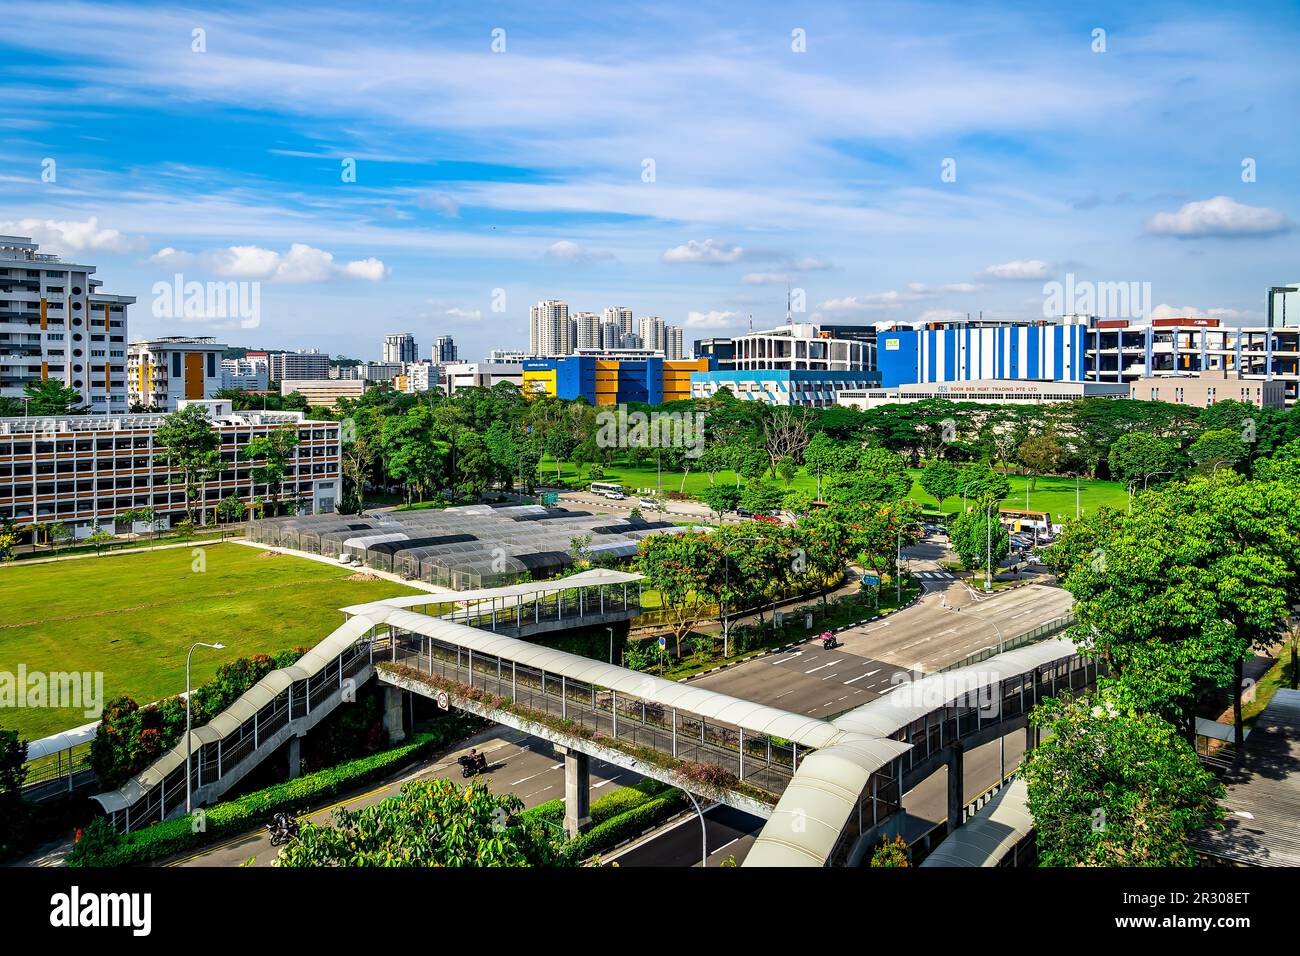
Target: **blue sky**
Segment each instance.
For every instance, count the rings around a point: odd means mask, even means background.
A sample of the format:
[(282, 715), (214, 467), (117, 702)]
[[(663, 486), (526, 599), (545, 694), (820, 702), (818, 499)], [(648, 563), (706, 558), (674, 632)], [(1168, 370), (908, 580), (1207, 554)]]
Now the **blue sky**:
[[(1039, 317), (1047, 279), (1150, 282), (1157, 314), (1217, 315), (1233, 323), (1262, 319), (1267, 286), (1299, 279), (1300, 10), (1294, 3), (1254, 4), (1249, 20), (1217, 4), (1138, 4), (827, 3), (792, 11), (787, 4), (402, 4), (225, 5), (220, 13), (174, 5), (0, 4), (0, 233), (34, 234), (49, 250), (98, 265), (106, 290), (137, 296), (132, 335), (211, 334), (244, 346), (309, 347), (375, 359), (384, 331), (413, 330), (425, 355), (435, 335), (453, 334), (466, 358), (527, 343), (527, 305), (540, 298), (564, 298), (575, 311), (622, 304), (685, 326), (687, 340), (781, 321), (788, 284), (804, 291), (809, 317), (849, 322), (957, 316)], [(150, 313), (154, 282), (187, 279), (261, 282), (261, 326), (249, 330), (228, 319), (159, 320)], [(340, 175), (355, 160), (356, 182)]]

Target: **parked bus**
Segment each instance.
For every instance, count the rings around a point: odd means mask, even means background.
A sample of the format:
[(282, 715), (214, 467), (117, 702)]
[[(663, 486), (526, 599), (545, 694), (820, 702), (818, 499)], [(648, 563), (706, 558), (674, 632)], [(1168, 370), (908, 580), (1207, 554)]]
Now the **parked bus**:
[(626, 496), (623, 487), (619, 483), (601, 482), (591, 482), (590, 489), (591, 493), (599, 495), (612, 500), (623, 500)]

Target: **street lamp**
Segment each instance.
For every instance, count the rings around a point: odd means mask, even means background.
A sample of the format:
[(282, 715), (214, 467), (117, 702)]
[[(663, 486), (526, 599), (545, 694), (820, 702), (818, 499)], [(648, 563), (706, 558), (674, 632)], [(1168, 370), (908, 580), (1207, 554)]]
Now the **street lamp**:
[(190, 679), (190, 664), (193, 651), (199, 647), (204, 647), (217, 650), (224, 649), (224, 644), (219, 643), (211, 644), (203, 642), (196, 642), (190, 647), (186, 661), (186, 714), (185, 749), (186, 755), (185, 766), (186, 788), (186, 814), (192, 813), (191, 778), (192, 774), (191, 765), (191, 702)]
[[(1157, 475), (1166, 474), (1174, 474), (1175, 472), (1171, 470), (1162, 470), (1146, 474), (1143, 479), (1143, 488), (1144, 494), (1148, 489), (1149, 483), (1149, 479)], [(1136, 484), (1136, 479), (1129, 484), (1129, 492), (1128, 513), (1132, 513), (1132, 485)]]
[(701, 864), (702, 868), (707, 868), (707, 860), (708, 856), (707, 843), (707, 831), (704, 816), (700, 806), (694, 795), (687, 790), (684, 791), (693, 804), (700, 822), (702, 835), (702, 853)]
[[(901, 537), (903, 529), (915, 526), (924, 527), (922, 523), (917, 521), (912, 521), (900, 525), (897, 531), (897, 542), (896, 561), (894, 570), (894, 574), (896, 581), (896, 605), (901, 604), (901, 568), (902, 564), (901, 549)], [(910, 501), (919, 505), (920, 503), (911, 498), (904, 499)]]
[(614, 630), (613, 626), (607, 626), (606, 629), (609, 634), (609, 663), (612, 664), (613, 652)]
[(986, 515), (986, 576), (984, 586), (984, 591), (991, 591), (992, 570), (991, 557), (991, 517), (994, 509), (1003, 499), (999, 498), (990, 502)]

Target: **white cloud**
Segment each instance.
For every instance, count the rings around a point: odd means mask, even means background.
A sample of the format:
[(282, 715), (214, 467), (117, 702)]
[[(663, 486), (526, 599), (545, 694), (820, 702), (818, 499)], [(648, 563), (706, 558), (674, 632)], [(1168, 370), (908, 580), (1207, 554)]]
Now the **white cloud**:
[(691, 328), (718, 328), (733, 327), (742, 323), (744, 319), (741, 314), (733, 311), (725, 311), (714, 310), (706, 312), (692, 311), (688, 312), (684, 325)]
[(83, 221), (26, 218), (15, 221), (0, 222), (0, 233), (11, 235), (29, 236), (47, 252), (62, 255), (83, 252), (99, 252), (126, 253), (142, 248), (145, 240), (127, 236), (115, 229), (100, 227), (96, 216)]
[(959, 321), (966, 318), (966, 313), (945, 309), (933, 309), (922, 312), (917, 318), (917, 322), (948, 322)]
[(452, 307), (445, 310), (445, 315), (451, 318), (466, 321), (476, 321), (480, 319), (482, 315), (481, 311), (477, 309), (466, 309), (458, 307)]
[(450, 218), (459, 218), (459, 203), (452, 197), (445, 193), (422, 193), (417, 199), (417, 207), (435, 210)]
[(748, 273), (742, 279), (743, 283), (749, 285), (778, 284), (788, 283), (793, 279), (788, 273)]
[(1216, 319), (1228, 325), (1257, 321), (1263, 317), (1258, 311), (1222, 308), (1212, 308), (1206, 309), (1194, 306), (1178, 306), (1162, 303), (1152, 308), (1150, 318), (1155, 319), (1184, 318), (1205, 318)]
[(797, 259), (792, 266), (795, 270), (802, 271), (817, 271), (826, 270), (832, 268), (831, 264), (827, 261), (817, 257), (808, 256)]
[(1176, 212), (1158, 212), (1147, 221), (1145, 230), (1148, 235), (1162, 235), (1185, 239), (1213, 237), (1226, 238), (1271, 236), (1289, 231), (1293, 226), (1280, 211), (1268, 208), (1247, 206), (1222, 195), (1207, 200), (1186, 203)]
[(727, 264), (734, 263), (740, 260), (744, 253), (742, 247), (724, 243), (714, 239), (707, 239), (702, 241), (690, 240), (685, 244), (668, 249), (662, 256), (662, 262), (673, 264), (682, 263)]
[(943, 292), (967, 294), (979, 291), (984, 287), (979, 283), (960, 282), (946, 284), (941, 287)]
[(1051, 268), (1045, 261), (1034, 259), (1032, 260), (1015, 260), (987, 267), (984, 271), (984, 275), (994, 279), (1015, 281), (1020, 280), (1040, 280), (1049, 278), (1051, 274)]
[(336, 278), (349, 278), (367, 281), (382, 281), (391, 271), (383, 261), (373, 257), (337, 264), (332, 253), (301, 243), (292, 243), (286, 254), (254, 245), (237, 245), (196, 255), (170, 247), (164, 247), (149, 258), (152, 263), (170, 268), (181, 268), (196, 264), (221, 276), (236, 279), (291, 283), (323, 282)]
[(548, 248), (546, 254), (548, 258), (564, 261), (582, 261), (588, 258), (586, 251), (580, 244), (566, 240), (562, 240), (552, 243)]

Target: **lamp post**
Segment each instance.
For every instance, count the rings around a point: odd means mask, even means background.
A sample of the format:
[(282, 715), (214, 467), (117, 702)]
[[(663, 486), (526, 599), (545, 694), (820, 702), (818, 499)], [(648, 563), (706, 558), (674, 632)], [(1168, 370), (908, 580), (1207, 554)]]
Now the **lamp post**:
[(990, 502), (986, 515), (986, 575), (984, 587), (984, 591), (991, 591), (992, 570), (991, 557), (991, 517), (994, 509), (1003, 499), (999, 498)]
[(702, 868), (707, 868), (707, 859), (708, 855), (707, 844), (707, 831), (704, 816), (700, 806), (694, 795), (687, 790), (684, 791), (692, 803), (700, 821), (702, 837), (702, 851), (701, 864)]
[(186, 665), (186, 716), (185, 749), (186, 755), (185, 766), (186, 788), (186, 814), (192, 813), (191, 724), (191, 683), (190, 679), (191, 659), (194, 649), (201, 647), (213, 649), (224, 649), (224, 644), (219, 643), (211, 644), (203, 642), (196, 642), (190, 648), (187, 654)]
[[(894, 570), (894, 574), (896, 582), (896, 605), (901, 604), (901, 568), (902, 564), (901, 549), (901, 538), (903, 529), (915, 526), (924, 528), (920, 521), (912, 521), (900, 525), (897, 531), (897, 540), (896, 561)], [(910, 501), (919, 505), (920, 503), (911, 498), (904, 499)]]
[[(730, 555), (724, 546), (723, 554), (724, 560), (724, 592), (722, 602), (724, 637), (724, 660), (729, 657), (729, 612), (727, 604), (726, 595), (729, 591), (729, 571)], [(733, 539), (733, 541), (762, 541), (759, 536), (745, 536)]]
[(613, 652), (614, 630), (613, 626), (607, 626), (606, 629), (609, 635), (609, 663), (613, 664)]

